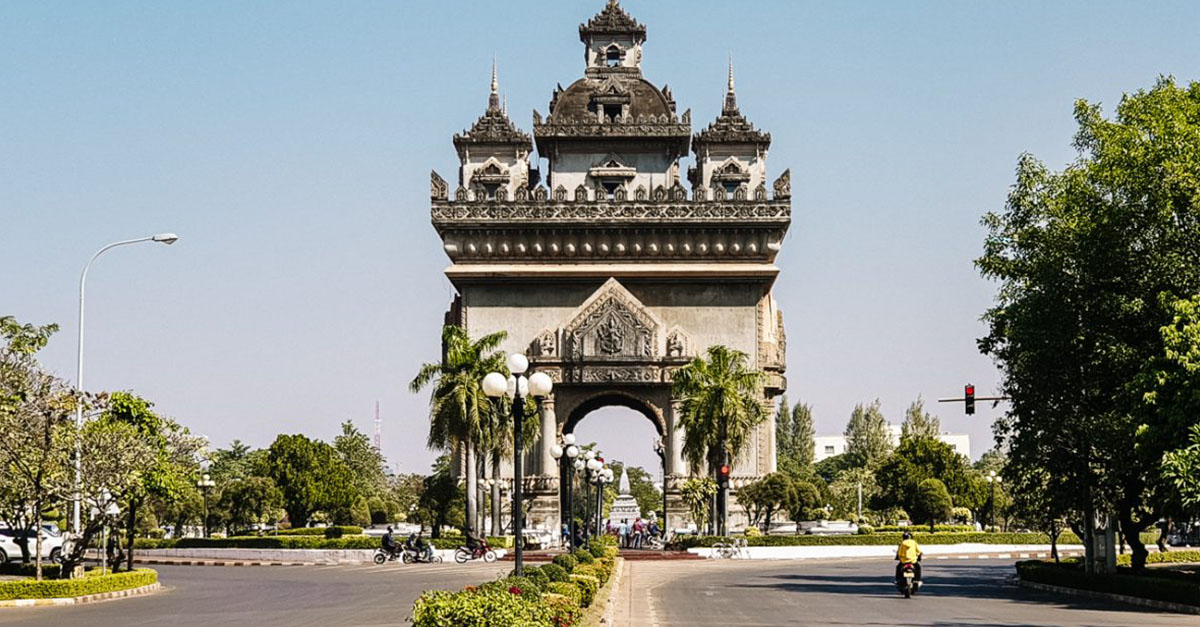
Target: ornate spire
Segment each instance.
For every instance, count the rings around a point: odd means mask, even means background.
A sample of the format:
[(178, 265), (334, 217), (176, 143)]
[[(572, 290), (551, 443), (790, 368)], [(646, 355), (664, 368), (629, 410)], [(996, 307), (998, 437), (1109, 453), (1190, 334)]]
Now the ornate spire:
[(494, 55), (493, 62), (493, 66), (492, 71), (488, 110), (500, 110), (500, 100), (498, 92), (497, 63)]
[(609, 0), (605, 8), (586, 23), (579, 26), (580, 38), (585, 44), (592, 36), (600, 34), (611, 35), (631, 35), (637, 42), (645, 41), (646, 28), (622, 9), (617, 0)]
[(737, 105), (734, 84), (734, 69), (731, 54), (729, 60), (727, 91), (725, 98), (722, 111), (723, 115), (734, 115), (738, 114), (738, 109)]

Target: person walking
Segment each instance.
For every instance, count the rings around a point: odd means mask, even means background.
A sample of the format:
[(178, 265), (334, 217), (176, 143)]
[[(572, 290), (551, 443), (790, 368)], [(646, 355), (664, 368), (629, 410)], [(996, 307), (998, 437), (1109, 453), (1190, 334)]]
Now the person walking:
[(622, 548), (628, 548), (629, 525), (627, 523), (627, 519), (622, 519), (618, 527), (619, 545)]

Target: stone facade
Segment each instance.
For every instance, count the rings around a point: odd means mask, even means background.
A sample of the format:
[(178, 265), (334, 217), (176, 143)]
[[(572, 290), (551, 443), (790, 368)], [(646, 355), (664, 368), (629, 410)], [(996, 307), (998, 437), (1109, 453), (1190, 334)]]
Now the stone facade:
[[(471, 129), (454, 137), (461, 165), (455, 191), (435, 171), (431, 176), (431, 220), (452, 263), (445, 273), (458, 291), (445, 320), (465, 327), (474, 338), (501, 329), (509, 334), (503, 350), (526, 352), (534, 369), (548, 373), (555, 382), (554, 396), (541, 403), (542, 436), (522, 462), (535, 497), (528, 519), (532, 525), (556, 530), (559, 516), (557, 464), (550, 455), (550, 446), (598, 407), (626, 406), (646, 416), (664, 442), (671, 526), (683, 524), (687, 515), (677, 493), (681, 482), (701, 470), (684, 467), (676, 399), (671, 398), (671, 373), (712, 345), (722, 344), (748, 353), (753, 366), (768, 373), (764, 404), (786, 388), (783, 318), (771, 292), (779, 270), (774, 263), (791, 220), (790, 176), (786, 171), (768, 187), (765, 157), (771, 138), (751, 125), (737, 108), (731, 64), (722, 115), (708, 128), (692, 136), (690, 111), (678, 116), (670, 89), (657, 87), (641, 76), (641, 61), (647, 30), (613, 1), (578, 30), (585, 47), (585, 77), (554, 91), (547, 116), (534, 112), (532, 144), (549, 163), (545, 185), (530, 164), (530, 137), (515, 127), (499, 103), (495, 70), (487, 111)], [(775, 470), (773, 421), (764, 422), (734, 463), (733, 488)], [(694, 148), (697, 165), (689, 169), (686, 189), (680, 177), (680, 161)]]

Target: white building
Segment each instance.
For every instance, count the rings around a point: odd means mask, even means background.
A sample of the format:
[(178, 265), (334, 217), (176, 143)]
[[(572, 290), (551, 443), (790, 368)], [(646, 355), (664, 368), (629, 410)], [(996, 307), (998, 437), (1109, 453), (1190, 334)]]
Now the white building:
[[(835, 435), (819, 435), (814, 437), (814, 461), (818, 462), (824, 459), (845, 453), (847, 449), (847, 441), (845, 436), (841, 434)], [(968, 434), (958, 433), (942, 433), (937, 438), (954, 448), (955, 452), (970, 458), (970, 439)], [(893, 447), (899, 444), (901, 433), (901, 426), (889, 424), (888, 430)]]

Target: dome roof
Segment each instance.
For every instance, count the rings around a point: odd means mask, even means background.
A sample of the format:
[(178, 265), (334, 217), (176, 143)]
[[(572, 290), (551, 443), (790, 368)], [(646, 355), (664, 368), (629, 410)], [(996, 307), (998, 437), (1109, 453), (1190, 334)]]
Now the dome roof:
[(571, 84), (567, 89), (555, 92), (547, 122), (564, 121), (571, 119), (597, 119), (596, 102), (628, 103), (629, 107), (627, 113), (628, 117), (673, 115), (675, 109), (673, 101), (668, 99), (669, 91), (661, 91), (648, 81), (640, 77), (616, 75), (604, 78), (582, 78)]

